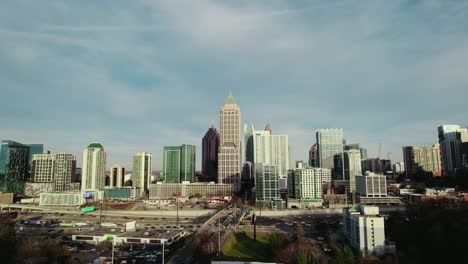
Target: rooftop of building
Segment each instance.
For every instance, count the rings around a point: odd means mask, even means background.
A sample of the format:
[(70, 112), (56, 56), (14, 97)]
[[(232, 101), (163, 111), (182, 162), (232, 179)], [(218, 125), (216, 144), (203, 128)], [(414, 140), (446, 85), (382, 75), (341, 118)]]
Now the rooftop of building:
[(100, 144), (102, 143), (95, 142), (93, 143), (92, 143), (87, 147), (90, 148), (102, 148), (104, 147)]
[(237, 104), (232, 94), (232, 90), (229, 90), (229, 94), (225, 101), (224, 105), (231, 104), (235, 104), (233, 105)]

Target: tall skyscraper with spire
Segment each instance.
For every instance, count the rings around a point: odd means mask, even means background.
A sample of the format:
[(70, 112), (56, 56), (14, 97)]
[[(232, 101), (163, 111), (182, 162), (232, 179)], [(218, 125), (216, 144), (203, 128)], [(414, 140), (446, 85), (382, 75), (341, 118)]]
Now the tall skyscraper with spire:
[(211, 127), (206, 133), (202, 140), (202, 173), (204, 181), (216, 181), (218, 175), (217, 171), (218, 167), (218, 154), (220, 142), (220, 136), (218, 132), (214, 126), (214, 122), (212, 122)]
[(241, 124), (241, 111), (230, 91), (228, 96), (224, 104), (220, 110), (220, 146), (218, 156), (218, 183), (232, 184), (234, 192), (240, 191), (241, 177)]

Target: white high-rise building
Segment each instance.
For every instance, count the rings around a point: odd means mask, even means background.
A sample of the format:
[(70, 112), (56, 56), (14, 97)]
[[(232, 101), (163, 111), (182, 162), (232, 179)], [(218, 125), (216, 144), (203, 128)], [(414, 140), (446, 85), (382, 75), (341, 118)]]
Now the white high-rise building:
[(362, 174), (361, 159), (361, 153), (359, 149), (351, 149), (349, 150), (345, 150), (344, 153), (344, 162), (345, 180), (349, 180), (349, 191), (353, 193), (356, 191), (356, 179), (355, 177)]
[(242, 168), (241, 151), (241, 111), (230, 91), (228, 96), (224, 104), (220, 110), (220, 147), (218, 155), (218, 183), (232, 184), (234, 193), (240, 191), (241, 185), (241, 174)]
[(49, 153), (45, 154), (37, 154), (33, 155), (32, 160), (32, 178), (33, 182), (38, 183), (54, 183), (54, 191), (59, 192), (65, 191), (69, 190), (72, 177), (74, 176), (76, 164), (76, 159), (75, 155), (62, 153), (56, 154), (52, 154)]
[(133, 163), (133, 187), (140, 188), (141, 192), (145, 192), (148, 190), (151, 183), (152, 163), (152, 153), (140, 152), (142, 153), (138, 153), (134, 156)]
[(253, 136), (254, 164), (261, 163), (268, 165), (272, 165), (277, 167), (280, 178), (287, 177), (288, 173), (289, 165), (289, 150), (288, 135), (271, 135), (271, 126), (268, 125), (266, 130), (262, 131), (254, 131)]
[(299, 168), (295, 169), (294, 174), (294, 194), (295, 198), (301, 200), (301, 203), (308, 202), (315, 202), (321, 200), (323, 197), (323, 185), (331, 182), (331, 169), (315, 168), (307, 167), (309, 168)]
[(103, 146), (99, 143), (92, 143), (84, 150), (83, 155), (82, 180), (81, 187), (82, 191), (95, 191), (103, 188), (105, 181), (106, 155)]
[(344, 233), (346, 236), (351, 247), (365, 255), (369, 255), (374, 253), (377, 255), (383, 255), (385, 252), (385, 227), (384, 218), (379, 213), (379, 208), (374, 206), (352, 206), (354, 207), (344, 209), (343, 212)]

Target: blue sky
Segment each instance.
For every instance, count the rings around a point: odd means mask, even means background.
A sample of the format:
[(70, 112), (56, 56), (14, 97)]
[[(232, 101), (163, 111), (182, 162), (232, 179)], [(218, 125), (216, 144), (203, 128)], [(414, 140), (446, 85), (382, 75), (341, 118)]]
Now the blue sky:
[(218, 112), (230, 88), (241, 108), (243, 120), (261, 128), (270, 123), (275, 133), (288, 133), (291, 146), (291, 160), (307, 159), (307, 150), (315, 141), (314, 133), (317, 128), (342, 127), (349, 143), (360, 143), (369, 150), (371, 156), (376, 155), (380, 141), (384, 153), (391, 152), (393, 160), (400, 160), (402, 145), (431, 145), (437, 142), (436, 126), (443, 123), (467, 125), (468, 67), (468, 1), (316, 1), (151, 1), (147, 0), (67, 1), (4, 0), (0, 4), (0, 137), (26, 143), (44, 143), (47, 150), (77, 154), (80, 161), (83, 149), (92, 141), (101, 141), (108, 153), (108, 166), (118, 162), (129, 167), (133, 153), (142, 151), (153, 152), (155, 170), (161, 167), (162, 145), (197, 144), (199, 165), (201, 139), (213, 119), (218, 125)]

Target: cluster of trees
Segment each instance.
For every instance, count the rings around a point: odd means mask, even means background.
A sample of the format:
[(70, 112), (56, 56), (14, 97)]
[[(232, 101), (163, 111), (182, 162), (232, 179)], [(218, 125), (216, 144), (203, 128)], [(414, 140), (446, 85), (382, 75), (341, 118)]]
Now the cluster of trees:
[(14, 223), (8, 219), (0, 218), (0, 262), (5, 264), (14, 263), (73, 263), (70, 253), (67, 248), (59, 243), (54, 239), (48, 237), (38, 236), (30, 236), (18, 237), (15, 230)]
[(447, 200), (432, 201), (424, 202), (409, 207), (406, 214), (397, 214), (390, 216), (386, 223), (386, 229), (387, 236), (397, 244), (398, 259), (400, 263), (456, 263), (467, 262), (466, 252), (467, 246), (466, 239), (468, 236), (468, 204), (455, 203)]

